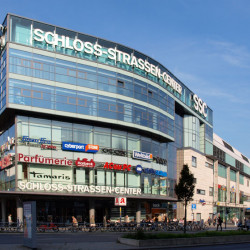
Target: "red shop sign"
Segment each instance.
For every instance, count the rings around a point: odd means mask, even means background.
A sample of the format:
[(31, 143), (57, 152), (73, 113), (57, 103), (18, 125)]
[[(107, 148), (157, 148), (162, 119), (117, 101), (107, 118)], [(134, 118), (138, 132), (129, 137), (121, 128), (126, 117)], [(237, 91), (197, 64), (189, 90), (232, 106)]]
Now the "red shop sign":
[(75, 162), (75, 165), (79, 167), (86, 167), (93, 168), (95, 167), (95, 163), (92, 158), (89, 162), (86, 158), (85, 158), (81, 160), (80, 159), (79, 157)]
[(123, 164), (124, 165), (111, 163), (106, 162), (104, 166), (104, 169), (110, 169), (117, 170), (121, 170), (126, 171), (124, 170), (131, 171), (131, 165)]

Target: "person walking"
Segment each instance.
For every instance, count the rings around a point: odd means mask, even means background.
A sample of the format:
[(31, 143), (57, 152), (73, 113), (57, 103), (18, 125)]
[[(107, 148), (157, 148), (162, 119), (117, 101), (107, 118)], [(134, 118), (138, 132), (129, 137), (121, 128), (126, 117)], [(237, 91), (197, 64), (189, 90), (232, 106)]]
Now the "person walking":
[(208, 221), (207, 221), (210, 227), (211, 224), (211, 220), (212, 221), (209, 215)]
[(217, 223), (217, 232), (219, 227), (220, 227), (222, 232), (222, 220), (220, 216), (218, 216)]
[(10, 227), (12, 224), (12, 215), (10, 213), (8, 217), (8, 223)]
[(72, 217), (72, 222), (74, 227), (78, 227), (78, 223), (77, 219), (73, 216)]

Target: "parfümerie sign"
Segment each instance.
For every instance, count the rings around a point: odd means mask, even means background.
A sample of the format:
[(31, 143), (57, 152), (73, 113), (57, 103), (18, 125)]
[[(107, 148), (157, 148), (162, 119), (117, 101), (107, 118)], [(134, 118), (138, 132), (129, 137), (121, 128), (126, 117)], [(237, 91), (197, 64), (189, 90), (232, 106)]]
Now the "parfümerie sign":
[(65, 185), (56, 183), (50, 184), (52, 183), (43, 183), (27, 182), (19, 181), (18, 184), (19, 189), (23, 191), (39, 191), (44, 192), (42, 191), (55, 192), (68, 192), (73, 193), (71, 192), (78, 193), (88, 193), (109, 194), (114, 194), (135, 195), (141, 195), (141, 188), (133, 188), (119, 187), (99, 186), (89, 185), (91, 186), (85, 185), (73, 185), (69, 184)]
[(160, 68), (157, 66), (148, 62), (148, 61), (141, 58), (138, 58), (134, 56), (119, 50), (116, 48), (104, 48), (97, 43), (94, 44), (90, 42), (85, 41), (75, 38), (72, 43), (72, 39), (66, 36), (61, 36), (55, 33), (51, 32), (46, 32), (40, 29), (34, 29), (34, 40), (38, 42), (45, 42), (55, 47), (59, 46), (59, 47), (77, 51), (77, 52), (81, 52), (93, 55), (100, 57), (106, 55), (110, 59), (116, 62), (121, 62), (128, 65), (132, 66), (151, 74), (161, 79), (168, 85), (181, 95), (182, 93), (182, 86), (178, 83), (166, 72), (162, 72)]

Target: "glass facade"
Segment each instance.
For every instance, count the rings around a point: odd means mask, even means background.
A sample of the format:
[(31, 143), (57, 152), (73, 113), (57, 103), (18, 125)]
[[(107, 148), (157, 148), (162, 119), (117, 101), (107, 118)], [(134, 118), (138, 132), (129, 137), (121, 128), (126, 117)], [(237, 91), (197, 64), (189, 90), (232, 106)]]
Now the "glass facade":
[[(40, 164), (36, 164), (18, 163), (18, 180), (22, 181), (24, 180), (32, 182), (50, 183), (51, 184), (55, 183), (77, 185), (88, 185), (118, 187), (141, 188), (142, 194), (153, 195), (173, 196), (173, 192), (175, 180), (168, 175), (168, 178), (160, 176), (145, 173), (139, 174), (135, 172), (136, 161), (133, 162), (132, 156), (133, 150), (143, 151), (147, 147), (147, 152), (154, 152), (155, 157), (152, 161), (141, 165), (151, 169), (161, 170), (167, 172), (167, 165), (157, 164), (157, 158), (167, 159), (167, 144), (155, 141), (150, 138), (140, 136), (123, 131), (95, 126), (77, 124), (19, 116), (17, 126), (17, 143), (18, 151), (26, 155), (41, 155), (44, 157), (57, 157), (61, 158), (66, 157), (69, 159), (74, 160), (80, 157), (85, 157), (97, 159), (93, 169), (80, 168), (76, 166), (51, 166)], [(62, 143), (65, 141), (76, 143), (82, 143), (99, 145), (99, 150), (96, 154), (82, 155), (78, 152), (67, 152), (62, 150)], [(118, 157), (117, 152), (122, 152), (122, 156), (125, 156), (131, 159), (132, 171), (127, 172), (123, 171), (116, 171), (104, 168), (105, 163), (105, 159), (109, 159), (109, 161), (117, 164), (122, 163), (118, 160), (123, 159), (123, 163), (127, 163), (127, 159), (123, 157)], [(44, 150), (39, 142), (41, 138), (55, 147), (55, 150)], [(23, 140), (30, 137), (31, 141)]]
[[(10, 16), (10, 41), (21, 44), (35, 47), (41, 49), (55, 52), (100, 63), (114, 66), (141, 76), (146, 78), (153, 82), (154, 82), (163, 87), (190, 108), (193, 106), (192, 99), (192, 92), (170, 72), (160, 64), (152, 59), (134, 50), (115, 43), (91, 36), (63, 29), (53, 26), (14, 16)], [(170, 84), (166, 84), (162, 79), (157, 77), (151, 73), (140, 69), (136, 63), (134, 63), (134, 67), (125, 63), (123, 58), (126, 52), (127, 55), (132, 55), (146, 61), (159, 69), (163, 72), (167, 72), (168, 76), (174, 80), (174, 82), (180, 84), (182, 88), (182, 94), (174, 91)], [(35, 28), (45, 32), (51, 32), (47, 39), (40, 41), (34, 40), (34, 32)], [(115, 61), (108, 58), (107, 54), (108, 48), (112, 48), (124, 52), (119, 54), (119, 60)], [(62, 36), (67, 37), (67, 46), (62, 42), (58, 42), (56, 47), (53, 44), (53, 33), (57, 35), (57, 39), (62, 39)], [(74, 40), (79, 42), (80, 44), (75, 44), (77, 48), (81, 47), (81, 41), (85, 43), (84, 52), (73, 49), (74, 44)], [(203, 117), (211, 124), (213, 123), (212, 118), (212, 110), (207, 107), (207, 118)], [(92, 48), (93, 44), (97, 44), (101, 47)], [(94, 49), (100, 52), (91, 53), (95, 50)], [(71, 73), (75, 75), (76, 71)], [(86, 53), (87, 50), (90, 53)]]
[[(21, 75), (44, 79), (55, 82), (67, 83), (64, 88), (31, 82), (12, 79), (9, 80), (9, 102), (12, 103), (76, 113), (92, 116), (119, 120), (148, 127), (157, 130), (174, 137), (174, 123), (173, 119), (174, 111), (174, 100), (162, 91), (139, 80), (120, 74), (114, 72), (52, 58), (15, 50), (10, 50), (10, 72)], [(108, 97), (111, 95), (93, 94), (92, 89), (118, 94), (114, 96), (121, 96), (121, 99)], [(152, 109), (132, 102), (133, 99), (148, 103)], [(74, 89), (68, 85), (74, 85)], [(170, 114), (167, 117), (166, 113)]]

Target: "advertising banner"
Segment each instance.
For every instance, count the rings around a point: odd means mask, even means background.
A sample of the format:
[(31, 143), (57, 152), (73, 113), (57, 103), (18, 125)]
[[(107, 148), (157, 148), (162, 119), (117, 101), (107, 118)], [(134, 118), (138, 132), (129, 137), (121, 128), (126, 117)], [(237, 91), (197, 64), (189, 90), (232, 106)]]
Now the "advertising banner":
[(62, 150), (68, 151), (85, 152), (91, 153), (95, 153), (99, 151), (99, 145), (85, 144), (69, 142), (62, 142)]
[(36, 248), (36, 202), (34, 201), (23, 202), (23, 216), (24, 234), (24, 246), (34, 249)]
[(153, 155), (150, 153), (142, 152), (134, 150), (133, 151), (133, 158), (135, 159), (139, 159), (147, 161), (152, 161), (153, 159)]

